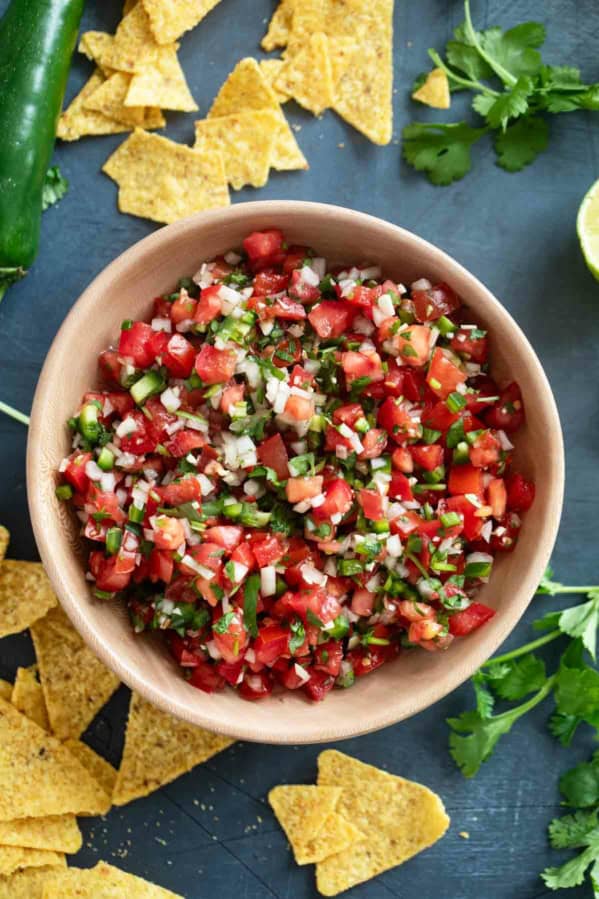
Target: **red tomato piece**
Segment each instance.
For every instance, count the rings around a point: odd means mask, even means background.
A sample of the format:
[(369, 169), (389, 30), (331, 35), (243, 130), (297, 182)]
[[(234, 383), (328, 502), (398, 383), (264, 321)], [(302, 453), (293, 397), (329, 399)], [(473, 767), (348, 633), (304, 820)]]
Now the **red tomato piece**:
[(175, 506), (194, 501), (200, 501), (202, 495), (200, 485), (197, 479), (193, 476), (177, 481), (172, 481), (169, 485), (155, 488), (161, 497), (161, 505), (170, 505)]
[(269, 229), (269, 230), (258, 232), (254, 232), (243, 240), (243, 247), (248, 257), (251, 266), (255, 270), (266, 268), (271, 266), (283, 258), (284, 238), (282, 232), (277, 229)]
[(314, 518), (320, 520), (330, 519), (334, 516), (344, 516), (351, 509), (353, 502), (353, 491), (349, 484), (342, 478), (335, 478), (326, 487), (324, 491), (325, 495), (325, 501), (313, 511)]
[(281, 559), (285, 553), (286, 549), (286, 542), (282, 537), (275, 533), (256, 533), (251, 536), (250, 541), (251, 548), (259, 568), (273, 565)]
[(442, 464), (444, 455), (443, 447), (437, 444), (423, 446), (418, 446), (414, 445), (409, 447), (410, 452), (414, 460), (415, 464), (427, 471), (432, 471)]
[(90, 482), (89, 477), (86, 475), (85, 470), (87, 463), (92, 460), (92, 453), (88, 452), (84, 453), (76, 452), (69, 457), (66, 469), (63, 474), (66, 481), (74, 488), (77, 493), (85, 493)]
[(283, 655), (289, 655), (288, 645), (290, 634), (289, 630), (284, 628), (278, 624), (270, 624), (260, 628), (257, 638), (254, 640), (253, 647), (257, 662), (270, 667)]
[(526, 480), (521, 474), (517, 473), (509, 476), (506, 483), (507, 493), (507, 506), (510, 511), (522, 512), (528, 510), (534, 501), (535, 493), (535, 487), (533, 482)]
[(487, 430), (479, 435), (469, 449), (469, 456), (471, 464), (475, 467), (480, 468), (487, 468), (499, 461), (501, 445), (498, 439), (493, 435), (491, 431)]
[(360, 616), (367, 617), (372, 615), (374, 606), (375, 594), (365, 588), (360, 588), (355, 590), (352, 597), (351, 606), (352, 612)]
[(517, 430), (524, 423), (525, 413), (520, 388), (516, 382), (513, 382), (501, 391), (499, 401), (494, 407), (490, 409), (484, 417), (487, 425), (493, 428), (504, 430), (509, 433)]
[(374, 521), (381, 521), (384, 517), (383, 499), (381, 495), (378, 491), (369, 489), (360, 489), (358, 496), (358, 501), (363, 511), (365, 518)]
[(174, 569), (174, 561), (172, 553), (154, 549), (150, 554), (148, 575), (151, 582), (155, 583), (160, 581), (168, 584), (172, 580)]
[(193, 686), (207, 693), (217, 692), (223, 689), (225, 685), (225, 679), (217, 670), (215, 665), (201, 660), (193, 670), (189, 682)]
[(475, 329), (460, 328), (456, 335), (453, 337), (450, 343), (450, 348), (462, 357), (471, 362), (479, 364), (483, 364), (487, 361), (488, 353), (488, 341), (485, 333)]
[(459, 384), (464, 383), (467, 379), (467, 374), (463, 371), (446, 355), (442, 349), (436, 348), (433, 354), (427, 376), (427, 383), (430, 388), (435, 394), (443, 399), (448, 397), (450, 393), (454, 392)]
[(317, 496), (322, 492), (323, 476), (316, 476), (314, 477), (307, 477), (289, 478), (286, 485), (286, 495), (289, 502), (293, 504), (299, 503)]
[[(233, 663), (238, 662), (249, 641), (249, 636), (244, 626), (242, 609), (236, 608), (227, 614), (226, 619), (221, 613), (213, 622), (212, 638), (226, 662)], [(226, 623), (226, 629), (222, 633), (218, 627), (218, 622), (224, 619)]]
[(335, 681), (333, 677), (323, 671), (313, 670), (312, 669), (310, 679), (304, 686), (304, 691), (309, 698), (314, 701), (322, 701), (330, 690), (334, 687)]
[(461, 300), (449, 285), (443, 282), (425, 290), (413, 290), (411, 296), (415, 311), (416, 317), (420, 322), (434, 321), (441, 317), (450, 315), (461, 306)]
[(313, 307), (307, 318), (320, 338), (324, 339), (341, 337), (350, 327), (356, 312), (349, 304), (342, 301), (324, 300)]
[(170, 317), (172, 322), (176, 325), (185, 321), (189, 321), (193, 320), (197, 305), (197, 301), (189, 296), (186, 290), (182, 290), (179, 297), (170, 305)]
[(152, 346), (156, 333), (149, 324), (139, 321), (134, 321), (129, 328), (121, 330), (118, 352), (120, 356), (126, 357), (131, 359), (136, 368), (148, 368), (154, 361), (155, 356)]
[(497, 519), (503, 518), (505, 514), (507, 506), (507, 493), (504, 480), (501, 478), (496, 478), (489, 482), (487, 489), (489, 504), (491, 507), (493, 517)]
[(204, 446), (206, 442), (206, 438), (199, 432), (190, 430), (179, 430), (169, 440), (165, 442), (165, 447), (172, 456), (176, 458), (183, 458), (189, 453)]
[(483, 481), (481, 471), (472, 465), (453, 465), (449, 473), (448, 486), (449, 493), (455, 496), (459, 495), (472, 494), (478, 496), (482, 496), (483, 492)]
[(341, 354), (341, 362), (345, 375), (348, 387), (359, 378), (369, 378), (371, 382), (383, 381), (384, 375), (381, 358), (377, 352), (360, 352), (348, 351)]
[(236, 359), (234, 352), (227, 350), (219, 350), (208, 344), (204, 344), (195, 359), (195, 370), (204, 383), (211, 385), (226, 382), (231, 379), (235, 371)]
[(107, 350), (99, 353), (98, 362), (103, 376), (108, 382), (120, 384), (120, 377), (122, 366), (119, 360), (119, 354), (115, 351)]
[(244, 530), (242, 527), (230, 525), (220, 525), (212, 527), (206, 529), (203, 536), (206, 541), (214, 543), (223, 548), (227, 553), (231, 553), (240, 543), (243, 538)]
[(358, 455), (358, 459), (365, 460), (376, 458), (380, 456), (386, 449), (388, 441), (388, 437), (385, 431), (381, 429), (373, 428), (360, 438), (364, 449)]
[(212, 285), (202, 289), (196, 308), (192, 317), (195, 323), (204, 325), (208, 324), (220, 315), (222, 310), (222, 302), (219, 296), (219, 292), (221, 285)]
[(313, 285), (304, 280), (302, 269), (295, 269), (291, 275), (291, 281), (288, 290), (289, 296), (304, 304), (310, 304), (315, 302), (320, 299), (321, 293), (318, 285)]
[(272, 677), (268, 672), (263, 671), (256, 673), (246, 674), (243, 681), (238, 689), (241, 697), (246, 700), (251, 701), (255, 701), (265, 698), (271, 694), (273, 687), (273, 682)]
[(274, 470), (279, 480), (283, 480), (289, 477), (289, 471), (288, 464), (289, 460), (286, 447), (280, 434), (278, 433), (263, 441), (257, 448), (257, 455), (258, 459), (261, 464)]
[(193, 369), (195, 356), (195, 350), (192, 344), (181, 334), (173, 334), (170, 338), (162, 355), (162, 362), (172, 376), (176, 378), (184, 379), (190, 376)]
[(185, 543), (185, 531), (182, 522), (178, 519), (164, 515), (156, 516), (153, 536), (154, 544), (158, 550), (166, 550), (173, 551), (178, 549), (181, 545)]
[(454, 613), (449, 617), (449, 631), (454, 636), (465, 636), (478, 628), (489, 620), (495, 615), (496, 611), (481, 603), (473, 602), (468, 608)]
[(256, 276), (253, 283), (253, 296), (271, 296), (287, 289), (289, 281), (289, 275), (277, 273), (270, 267), (259, 272)]
[(339, 675), (343, 653), (343, 646), (340, 641), (330, 640), (325, 643), (320, 645), (315, 649), (314, 656), (314, 670), (321, 671), (334, 677)]
[(403, 502), (405, 501), (412, 502), (414, 498), (411, 486), (407, 477), (402, 472), (394, 471), (391, 476), (391, 480), (389, 488), (389, 497)]
[(406, 443), (410, 440), (420, 437), (421, 433), (421, 426), (418, 420), (412, 417), (409, 409), (395, 398), (387, 397), (378, 409), (377, 422), (396, 443)]

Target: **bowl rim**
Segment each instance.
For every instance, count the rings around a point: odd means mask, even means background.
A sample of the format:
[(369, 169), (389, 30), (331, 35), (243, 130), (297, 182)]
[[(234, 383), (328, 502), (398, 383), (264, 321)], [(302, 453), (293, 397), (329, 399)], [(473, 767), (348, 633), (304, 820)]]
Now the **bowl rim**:
[[(52, 342), (38, 380), (31, 411), (27, 448), (27, 496), (35, 540), (46, 571), (64, 609), (74, 626), (95, 653), (124, 683), (161, 709), (192, 724), (238, 739), (271, 744), (314, 744), (349, 738), (376, 731), (413, 716), (448, 695), (469, 678), (496, 650), (516, 626), (531, 601), (552, 552), (560, 523), (564, 492), (565, 466), (563, 436), (557, 406), (548, 379), (532, 345), (510, 313), (481, 281), (442, 249), (406, 229), (369, 214), (338, 205), (307, 201), (266, 200), (235, 204), (227, 208), (203, 212), (157, 230), (134, 244), (109, 263), (91, 282), (70, 309)], [(307, 734), (305, 729), (268, 732), (263, 725), (252, 724), (251, 716), (236, 716), (235, 723), (214, 722), (200, 707), (193, 713), (136, 672), (88, 621), (84, 605), (80, 603), (54, 558), (55, 537), (41, 526), (43, 500), (41, 459), (45, 442), (52, 439), (43, 414), (61, 371), (61, 349), (94, 305), (96, 295), (127, 269), (131, 261), (150, 256), (164, 242), (200, 227), (216, 227), (225, 220), (259, 214), (275, 227), (277, 215), (295, 213), (332, 216), (355, 229), (361, 226), (376, 227), (400, 240), (407, 254), (414, 248), (435, 253), (449, 281), (458, 276), (471, 286), (520, 339), (518, 353), (526, 355), (550, 425), (555, 474), (549, 493), (547, 514), (540, 525), (538, 550), (533, 563), (529, 563), (517, 594), (506, 609), (493, 633), (485, 631), (477, 646), (472, 648), (466, 665), (457, 663), (448, 670), (440, 682), (429, 681), (421, 685), (403, 711), (394, 710), (393, 700), (370, 708), (367, 720), (347, 714), (345, 726), (328, 728), (321, 723), (317, 733)], [(250, 711), (254, 704), (245, 703)]]

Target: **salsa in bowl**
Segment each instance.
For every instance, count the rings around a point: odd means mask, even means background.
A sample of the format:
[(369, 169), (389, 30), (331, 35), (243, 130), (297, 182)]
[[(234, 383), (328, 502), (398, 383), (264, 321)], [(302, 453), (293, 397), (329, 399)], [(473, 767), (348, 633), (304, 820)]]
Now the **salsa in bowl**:
[(408, 285), (388, 278), (380, 265), (361, 260), (336, 266), (307, 245), (292, 244), (278, 228), (248, 234), (241, 244), (207, 262), (167, 294), (154, 298), (148, 320), (124, 319), (118, 340), (98, 356), (103, 388), (87, 391), (71, 419), (72, 451), (60, 464), (57, 496), (74, 506), (89, 550), (86, 578), (97, 601), (125, 603), (134, 631), (160, 630), (189, 684), (209, 694), (231, 686), (246, 700), (264, 699), (275, 690), (298, 690), (315, 702), (335, 687), (347, 688), (407, 650), (442, 651), (488, 622), (496, 612), (476, 597), (489, 578), (496, 555), (512, 551), (536, 488), (513, 465), (514, 442), (526, 416), (518, 383), (498, 383), (489, 375), (493, 339), (449, 284), (420, 277)]

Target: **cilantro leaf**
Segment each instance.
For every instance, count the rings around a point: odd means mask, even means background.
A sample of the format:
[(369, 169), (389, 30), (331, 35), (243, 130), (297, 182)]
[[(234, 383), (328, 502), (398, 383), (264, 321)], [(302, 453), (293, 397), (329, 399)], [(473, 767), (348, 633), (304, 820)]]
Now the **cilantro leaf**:
[(47, 171), (42, 189), (42, 210), (44, 211), (59, 201), (67, 193), (69, 186), (67, 179), (62, 174), (57, 166), (52, 166)]
[(508, 663), (503, 666), (504, 670), (494, 674), (492, 664), (487, 671), (487, 676), (490, 680), (492, 688), (501, 699), (512, 700), (519, 700), (530, 693), (541, 689), (546, 680), (546, 673), (544, 661), (531, 653)]
[(447, 185), (462, 178), (470, 170), (471, 164), (470, 150), (472, 145), (486, 133), (486, 128), (474, 129), (465, 122), (451, 124), (429, 123), (413, 123), (402, 129), (404, 159), (418, 171), (425, 171), (433, 185)]
[(290, 623), (290, 629), (292, 633), (292, 636), (289, 641), (289, 651), (293, 654), (302, 646), (305, 640), (305, 629), (301, 619), (296, 619)]
[(599, 727), (599, 672), (587, 666), (580, 668), (572, 668), (562, 663), (557, 676), (555, 694), (557, 709), (561, 714), (575, 716), (582, 719), (595, 727)]
[(480, 35), (480, 44), (485, 53), (497, 66), (511, 74), (516, 79), (525, 76), (535, 76), (541, 68), (542, 62), (541, 56), (537, 49), (544, 43), (546, 34), (544, 26), (540, 23), (534, 22), (526, 22), (518, 25), (504, 32), (500, 27), (489, 28)]
[(258, 636), (257, 617), (257, 610), (258, 596), (260, 588), (260, 576), (256, 574), (248, 576), (244, 586), (244, 602), (243, 613), (244, 625), (249, 634), (254, 638)]
[(599, 825), (599, 810), (595, 809), (591, 811), (580, 811), (554, 819), (549, 826), (549, 839), (552, 847), (557, 849), (580, 848), (584, 846), (588, 837)]
[(486, 113), (486, 120), (491, 127), (505, 130), (510, 119), (516, 119), (528, 111), (528, 99), (533, 91), (533, 83), (530, 77), (522, 76), (510, 90), (506, 90), (490, 104)]
[(547, 148), (549, 137), (549, 130), (546, 120), (536, 116), (524, 116), (495, 136), (494, 144), (498, 159), (498, 164), (506, 170), (512, 172), (519, 171), (527, 165), (533, 162), (537, 155)]
[[(455, 68), (459, 70), (475, 81), (482, 81), (491, 79), (494, 74), (493, 70), (481, 56), (476, 48), (471, 42), (465, 28), (464, 23), (454, 30), (454, 40), (450, 40), (446, 45), (446, 53), (449, 63)], [(482, 34), (476, 31), (476, 36), (480, 41)]]
[(576, 716), (563, 714), (555, 711), (550, 717), (548, 723), (548, 727), (550, 732), (563, 746), (568, 747), (573, 739), (576, 730), (582, 719)]
[(222, 615), (222, 616), (213, 626), (213, 631), (218, 634), (223, 635), (227, 633), (230, 625), (233, 621), (235, 617), (235, 613), (232, 610)]
[(472, 681), (476, 699), (476, 710), (481, 718), (489, 718), (492, 714), (494, 703), (494, 697), (489, 691), (486, 686), (486, 675), (479, 671), (473, 676)]
[(599, 857), (599, 833), (596, 840), (584, 851), (560, 867), (547, 868), (542, 872), (541, 876), (546, 886), (554, 890), (573, 887), (582, 884), (586, 870), (591, 864), (596, 865)]
[(560, 593), (564, 585), (553, 580), (554, 572), (550, 566), (547, 566), (537, 590), (537, 594), (555, 595)]
[(596, 648), (597, 630), (599, 626), (599, 588), (589, 591), (589, 600), (585, 603), (567, 609), (560, 613), (558, 625), (561, 631), (573, 638), (581, 638), (583, 644), (593, 659), (596, 660)]
[(595, 754), (590, 762), (582, 763), (563, 774), (559, 782), (560, 791), (566, 800), (566, 804), (579, 808), (585, 808), (597, 805), (599, 801), (599, 754)]

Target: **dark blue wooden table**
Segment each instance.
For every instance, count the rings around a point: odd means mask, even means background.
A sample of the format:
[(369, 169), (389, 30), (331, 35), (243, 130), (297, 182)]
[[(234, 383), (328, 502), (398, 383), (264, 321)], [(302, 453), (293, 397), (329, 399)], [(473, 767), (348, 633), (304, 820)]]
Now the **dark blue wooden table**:
[[(553, 122), (551, 148), (523, 173), (511, 176), (494, 166), (491, 146), (474, 148), (474, 172), (450, 188), (436, 188), (402, 164), (397, 137), (387, 148), (374, 147), (330, 112), (319, 121), (291, 104), (286, 108), (311, 167), (308, 173), (274, 174), (264, 190), (236, 193), (234, 201), (275, 198), (311, 199), (351, 206), (399, 223), (442, 247), (483, 280), (505, 304), (529, 336), (546, 369), (557, 398), (566, 439), (568, 475), (564, 515), (553, 564), (564, 583), (592, 583), (598, 571), (596, 534), (599, 481), (597, 477), (599, 342), (599, 287), (584, 267), (575, 235), (576, 208), (589, 185), (599, 176), (599, 115), (575, 114)], [(442, 795), (453, 821), (449, 834), (430, 851), (349, 894), (362, 899), (536, 899), (550, 895), (537, 876), (542, 869), (563, 859), (546, 845), (546, 824), (559, 810), (558, 773), (590, 755), (591, 734), (581, 734), (568, 752), (546, 733), (547, 706), (539, 708), (504, 739), (497, 754), (471, 782), (463, 779), (448, 756), (445, 718), (462, 710), (472, 697), (467, 685), (409, 722), (339, 745), (359, 758), (427, 784)], [(77, 862), (87, 866), (102, 857), (189, 897), (306, 899), (315, 895), (312, 869), (296, 868), (264, 796), (278, 782), (302, 783), (314, 779), (318, 749), (238, 744), (155, 795), (109, 815), (106, 820), (84, 822), (85, 844)], [(117, 213), (115, 186), (99, 169), (123, 137), (89, 138), (57, 149), (56, 158), (72, 187), (66, 199), (44, 215), (41, 253), (32, 273), (9, 293), (0, 306), (0, 398), (27, 412), (46, 351), (68, 310), (91, 279), (120, 252), (153, 230), (153, 224)], [(204, 115), (224, 78), (242, 56), (255, 54), (273, 5), (271, 0), (224, 0), (196, 31), (182, 39), (181, 58), (194, 95)], [(533, 18), (548, 24), (547, 59), (581, 66), (587, 81), (598, 80), (599, 8), (594, 0), (492, 0), (473, 3), (476, 24), (509, 26)], [(434, 120), (436, 116), (410, 102), (408, 88), (416, 74), (427, 67), (426, 48), (442, 46), (461, 19), (462, 3), (448, 0), (397, 0), (394, 115), (397, 132), (411, 117)], [(12, 530), (12, 556), (34, 560), (36, 551), (27, 513), (25, 475), (26, 428), (0, 416), (0, 520)], [(127, 699), (124, 687), (89, 729), (89, 742), (116, 762), (120, 752)], [(0, 676), (6, 677), (34, 658), (26, 635), (1, 641)], [(113, 31), (120, 12), (120, 0), (88, 2), (83, 27)], [(193, 141), (193, 115), (168, 114), (168, 136), (187, 142)], [(507, 646), (522, 642), (538, 609), (559, 607), (559, 601), (538, 597)], [(78, 55), (69, 81), (69, 99), (89, 75), (91, 65)], [(590, 887), (570, 891), (570, 899), (590, 897)]]

